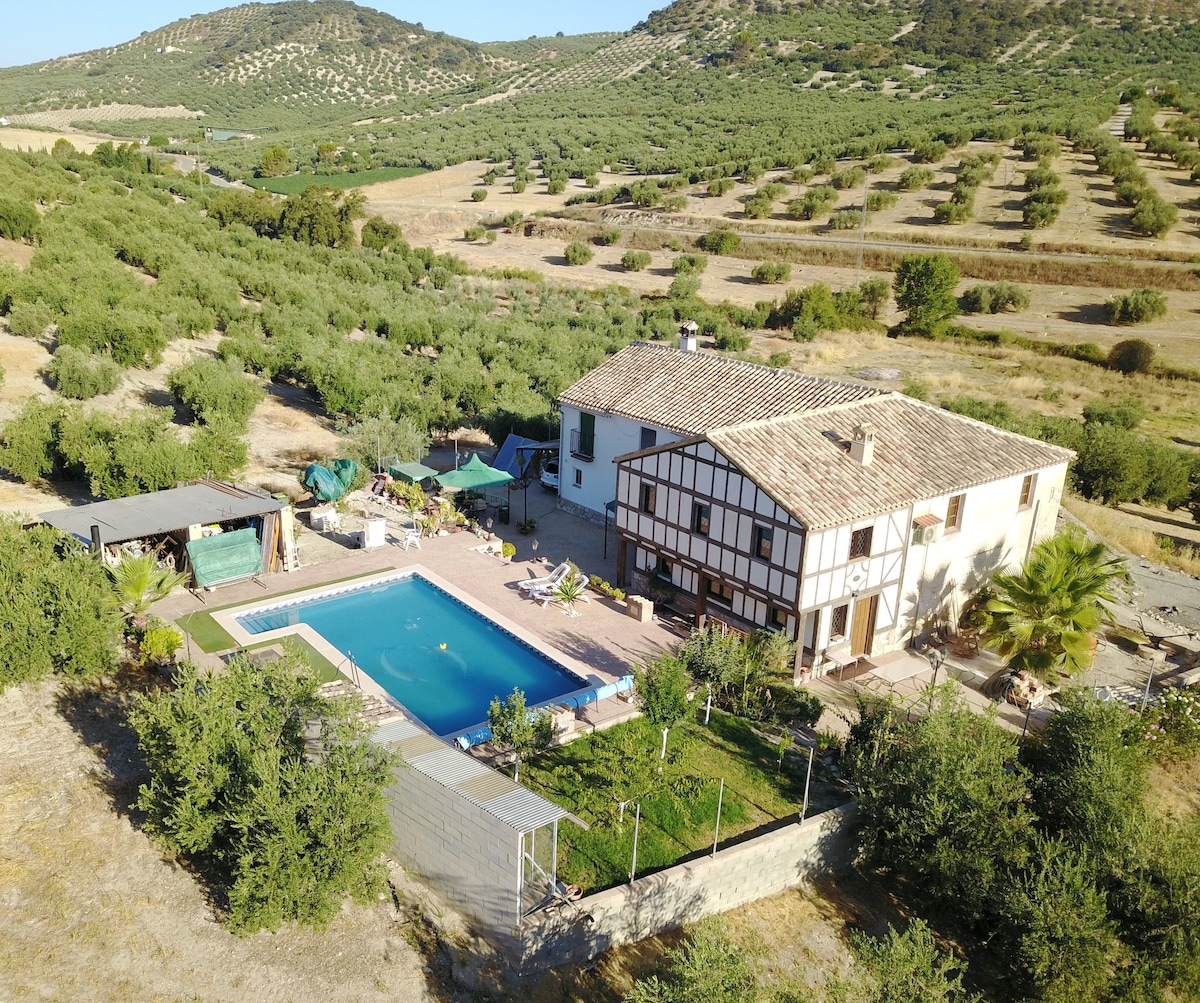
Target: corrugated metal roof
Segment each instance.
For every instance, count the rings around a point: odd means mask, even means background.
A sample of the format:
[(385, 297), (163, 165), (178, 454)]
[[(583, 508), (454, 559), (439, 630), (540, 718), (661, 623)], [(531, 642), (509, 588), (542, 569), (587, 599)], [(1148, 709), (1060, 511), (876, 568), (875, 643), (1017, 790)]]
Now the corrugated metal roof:
[(407, 719), (399, 718), (378, 727), (373, 735), (374, 741), (398, 751), (409, 767), (450, 789), (518, 832), (525, 833), (565, 818), (573, 818), (569, 812), (460, 750), (429, 734)]
[(181, 530), (193, 525), (216, 523), (279, 511), (285, 503), (228, 485), (217, 487), (206, 482), (129, 497), (102, 501), (44, 513), (42, 517), (47, 523), (86, 542), (91, 540), (90, 526), (99, 526), (101, 543), (114, 543)]
[(869, 387), (811, 376), (787, 369), (777, 369), (705, 352), (685, 352), (663, 345), (634, 342), (588, 373), (560, 395), (559, 402), (593, 412), (618, 415), (686, 435), (743, 422), (791, 414), (879, 396), (882, 391)]
[[(706, 439), (807, 528), (823, 529), (906, 507), (922, 500), (952, 494), (978, 485), (1069, 462), (1074, 452), (989, 425), (898, 394), (889, 395), (829, 409), (709, 431)], [(866, 466), (850, 456), (847, 447), (856, 425), (868, 422), (874, 426), (873, 460)]]

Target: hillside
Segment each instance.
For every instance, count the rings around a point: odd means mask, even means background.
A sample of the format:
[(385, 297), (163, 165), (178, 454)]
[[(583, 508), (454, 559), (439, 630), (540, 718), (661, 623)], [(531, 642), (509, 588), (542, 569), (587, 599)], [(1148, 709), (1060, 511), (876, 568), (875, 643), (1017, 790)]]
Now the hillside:
[(43, 113), (70, 108), (78, 119), (102, 121), (112, 113), (99, 105), (138, 105), (168, 110), (168, 117), (182, 117), (174, 109), (179, 105), (218, 124), (253, 127), (353, 117), (374, 109), (399, 105), (416, 109), (437, 93), (471, 87), (519, 66), (518, 60), (342, 0), (293, 1), (275, 4), (249, 4), (180, 20), (119, 46), (64, 57), (30, 66), (0, 70), (0, 106), (16, 124), (48, 124)]
[(895, 0), (888, 4), (853, 3), (848, 0), (681, 0), (654, 12), (628, 32), (478, 44), (446, 35), (343, 0), (290, 1), (276, 4), (249, 4), (183, 19), (120, 45), (0, 71), (0, 112), (15, 124), (58, 128), (110, 124), (113, 132), (190, 131), (197, 117), (211, 125), (255, 130), (293, 128), (452, 110), (529, 95), (604, 88), (638, 76), (641, 89), (720, 69), (741, 82), (783, 76), (792, 87), (863, 88), (869, 93), (902, 88), (916, 65), (956, 71), (964, 60), (1050, 74), (1060, 62), (1084, 72), (1073, 50), (1083, 49), (1090, 70), (1096, 69), (1093, 42), (1123, 57), (1140, 47), (1143, 28), (1170, 35), (1188, 8), (1178, 0), (1151, 0), (1137, 7), (1097, 0), (1033, 3), (1026, 0)]

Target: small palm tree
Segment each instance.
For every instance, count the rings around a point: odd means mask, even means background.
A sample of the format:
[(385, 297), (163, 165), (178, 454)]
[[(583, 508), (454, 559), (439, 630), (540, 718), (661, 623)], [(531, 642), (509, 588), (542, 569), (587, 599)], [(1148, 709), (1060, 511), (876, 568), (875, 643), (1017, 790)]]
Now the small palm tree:
[(115, 591), (123, 611), (133, 620), (144, 619), (149, 608), (153, 603), (167, 596), (176, 587), (185, 583), (188, 578), (186, 574), (160, 567), (156, 556), (153, 552), (136, 556), (127, 556), (115, 567), (109, 569)]
[(992, 577), (997, 595), (986, 603), (993, 620), (984, 644), (1005, 658), (1009, 668), (1046, 676), (1057, 672), (1069, 675), (1088, 666), (1095, 632), (1113, 618), (1103, 603), (1115, 601), (1112, 582), (1127, 576), (1124, 560), (1110, 557), (1103, 543), (1091, 539), (1079, 528), (1070, 528), (1037, 545), (1018, 573), (998, 573)]

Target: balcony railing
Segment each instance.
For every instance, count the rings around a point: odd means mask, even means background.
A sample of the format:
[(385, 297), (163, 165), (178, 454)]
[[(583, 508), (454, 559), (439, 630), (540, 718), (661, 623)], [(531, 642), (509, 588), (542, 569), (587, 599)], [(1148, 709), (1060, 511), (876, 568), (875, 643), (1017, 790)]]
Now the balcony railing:
[(573, 429), (570, 435), (570, 452), (573, 457), (589, 462), (594, 461), (594, 433), (585, 437), (580, 429)]

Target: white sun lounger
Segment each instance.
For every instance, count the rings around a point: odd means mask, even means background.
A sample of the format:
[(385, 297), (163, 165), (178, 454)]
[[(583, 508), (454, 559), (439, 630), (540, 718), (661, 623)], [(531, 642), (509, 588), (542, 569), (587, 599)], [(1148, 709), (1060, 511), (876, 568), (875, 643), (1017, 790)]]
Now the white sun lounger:
[(528, 579), (518, 583), (518, 590), (522, 593), (530, 593), (543, 588), (553, 588), (570, 573), (571, 566), (569, 561), (564, 561), (555, 567), (547, 576)]

